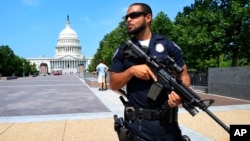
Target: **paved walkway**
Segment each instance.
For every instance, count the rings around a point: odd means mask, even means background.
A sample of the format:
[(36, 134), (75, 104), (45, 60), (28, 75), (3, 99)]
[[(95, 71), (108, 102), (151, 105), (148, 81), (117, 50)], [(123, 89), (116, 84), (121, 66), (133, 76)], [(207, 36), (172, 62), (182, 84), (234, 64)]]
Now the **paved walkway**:
[[(113, 127), (113, 115), (123, 116), (123, 106), (119, 99), (119, 94), (111, 90), (103, 91), (98, 91), (98, 88), (89, 87), (85, 84), (84, 80), (79, 78), (74, 75), (63, 75), (59, 76), (43, 76), (24, 78), (20, 78), (16, 80), (0, 81), (0, 141), (86, 141), (119, 141)], [(182, 108), (180, 108), (179, 120), (183, 134), (189, 135), (192, 140), (197, 141), (229, 140), (229, 134), (223, 129), (206, 114), (202, 111), (194, 117), (193, 117)], [(250, 101), (227, 98), (209, 95), (217, 101), (209, 109), (213, 112), (224, 122), (228, 125), (233, 124), (250, 124)], [(205, 98), (208, 97), (208, 94), (200, 95)]]

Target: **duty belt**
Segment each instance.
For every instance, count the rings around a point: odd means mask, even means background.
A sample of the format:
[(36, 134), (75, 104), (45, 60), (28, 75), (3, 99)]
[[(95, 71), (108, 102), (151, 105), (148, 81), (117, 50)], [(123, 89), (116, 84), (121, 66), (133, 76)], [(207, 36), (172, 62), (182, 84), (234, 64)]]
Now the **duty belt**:
[(163, 121), (169, 123), (176, 122), (177, 120), (177, 108), (171, 108), (160, 110), (155, 110), (144, 108), (137, 108), (129, 106), (127, 106), (126, 108), (125, 106), (125, 111), (124, 116), (125, 114), (125, 120), (132, 122), (137, 118), (140, 120), (158, 120)]

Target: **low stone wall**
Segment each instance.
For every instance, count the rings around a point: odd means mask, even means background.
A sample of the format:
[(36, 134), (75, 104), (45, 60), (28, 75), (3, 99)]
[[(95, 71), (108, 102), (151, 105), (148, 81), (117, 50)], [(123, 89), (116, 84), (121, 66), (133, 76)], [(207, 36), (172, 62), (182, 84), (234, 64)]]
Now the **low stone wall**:
[[(95, 77), (88, 77), (86, 78), (85, 79), (85, 83), (91, 87), (94, 87), (99, 88), (99, 86), (98, 79)], [(109, 88), (110, 90), (109, 81), (107, 81), (106, 85), (107, 83), (107, 88)]]
[[(87, 72), (86, 74), (85, 83), (87, 84), (91, 87), (97, 87), (98, 89), (99, 86), (98, 81), (98, 77), (96, 73), (94, 72)], [(107, 88), (110, 88), (109, 83), (109, 78), (110, 80), (109, 76), (109, 73), (107, 73), (106, 82), (107, 80)]]
[(202, 91), (206, 93), (208, 92), (208, 87), (206, 86), (200, 86), (192, 85), (191, 87), (196, 90), (198, 90)]
[(91, 87), (99, 87), (97, 78), (89, 77), (87, 78), (85, 78), (85, 83), (89, 85)]
[(250, 67), (233, 67), (229, 68), (209, 68), (208, 73), (208, 93), (216, 94), (225, 96), (237, 98), (241, 99), (250, 100)]
[(6, 80), (17, 79), (19, 77), (15, 76), (9, 76), (7, 77), (0, 77), (0, 80)]

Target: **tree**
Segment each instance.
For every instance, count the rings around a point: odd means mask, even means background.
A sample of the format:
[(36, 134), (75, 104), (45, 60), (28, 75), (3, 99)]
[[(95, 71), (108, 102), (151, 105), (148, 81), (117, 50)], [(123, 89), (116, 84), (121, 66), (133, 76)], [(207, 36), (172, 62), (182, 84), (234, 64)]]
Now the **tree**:
[(0, 74), (1, 72), (3, 76), (13, 75), (11, 74), (14, 73), (15, 69), (13, 67), (13, 65), (12, 65), (15, 59), (13, 58), (15, 58), (15, 54), (14, 53), (8, 45), (2, 45), (4, 46), (0, 46)]
[[(249, 35), (249, 23), (243, 26), (236, 21), (246, 21), (242, 23), (246, 23), (247, 16), (249, 21), (249, 17), (247, 11), (249, 4), (245, 5), (246, 1), (235, 0), (231, 2), (228, 0), (223, 1), (217, 0), (196, 0), (194, 4), (189, 7), (184, 7), (183, 13), (178, 13), (175, 23), (175, 28), (174, 36), (183, 49), (184, 55), (189, 66), (196, 69), (206, 69), (209, 67), (219, 67), (222, 60), (220, 58), (226, 54), (229, 56), (232, 54), (232, 66), (236, 66), (235, 60), (240, 59), (247, 57), (247, 55), (241, 51), (244, 55), (239, 56), (238, 54), (239, 50), (247, 50), (248, 46), (244, 46), (240, 45), (247, 42), (245, 39), (246, 35)], [(235, 9), (239, 8), (236, 10), (230, 10), (231, 4), (237, 1), (237, 4), (234, 4)], [(238, 17), (229, 13), (233, 11), (236, 13), (244, 15)], [(230, 44), (237, 42), (237, 46), (230, 47)], [(233, 27), (240, 24), (239, 30)], [(239, 32), (240, 30), (240, 34), (234, 34)]]
[(119, 26), (109, 33), (110, 34), (105, 35), (102, 41), (100, 41), (99, 47), (96, 53), (93, 58), (89, 67), (89, 71), (95, 71), (95, 68), (98, 64), (100, 59), (102, 59), (110, 68), (111, 66), (112, 58), (117, 48), (122, 44), (126, 42), (129, 38), (129, 36), (126, 29), (125, 22), (126, 21), (123, 21), (119, 23)]
[(232, 61), (232, 62), (231, 66), (234, 67), (238, 65), (238, 60), (240, 60), (240, 64), (242, 63), (248, 65), (246, 64), (250, 65), (250, 49), (249, 51), (250, 45), (250, 41), (249, 37), (250, 33), (250, 19), (249, 12), (250, 14), (250, 9), (249, 4), (250, 6), (250, 1), (248, 0), (221, 0), (218, 6), (223, 15), (224, 19), (223, 20), (225, 26), (224, 28), (226, 33), (225, 40), (226, 45), (225, 46), (224, 51), (231, 55)]
[[(190, 69), (205, 70), (210, 67), (229, 67), (228, 62), (231, 61), (231, 66), (239, 66), (250, 65), (250, 52), (249, 48), (250, 44), (250, 18), (249, 16), (250, 10), (249, 6), (250, 2), (249, 0), (195, 0), (194, 3), (189, 6), (184, 7), (183, 12), (177, 14), (174, 22), (170, 21), (167, 15), (162, 12), (158, 13), (156, 17), (153, 19), (151, 27), (153, 32), (161, 34), (174, 41), (182, 48), (184, 58)], [(104, 39), (100, 42), (100, 46), (93, 60), (98, 60), (101, 58), (110, 66), (113, 55), (118, 46), (125, 42), (129, 39), (129, 35), (127, 33), (125, 25), (125, 21), (121, 21), (118, 27), (104, 37)], [(99, 61), (92, 61), (95, 63)]]
[[(189, 37), (187, 41), (188, 41), (186, 52), (191, 52), (187, 58), (190, 60), (193, 60), (192, 64), (192, 68), (193, 67), (197, 69), (206, 69), (209, 67), (214, 67), (219, 66), (219, 61), (218, 59), (221, 53), (221, 51), (223, 47), (223, 38), (225, 34), (223, 29), (223, 25), (219, 22), (222, 18), (222, 17), (221, 13), (217, 10), (217, 4), (208, 0), (206, 0), (202, 2), (195, 2), (195, 3), (191, 9), (191, 10), (187, 8), (188, 14), (187, 12), (188, 15), (185, 20), (185, 24), (183, 25), (189, 25), (188, 28), (188, 32), (184, 34)], [(186, 13), (185, 8), (183, 14), (187, 14)]]
[(10, 76), (14, 74), (17, 76), (22, 76), (23, 74), (23, 70), (25, 73), (25, 75), (32, 74), (34, 74), (36, 71), (36, 65), (34, 64), (30, 64), (30, 62), (23, 58), (18, 57), (20, 56), (15, 55), (12, 49), (7, 45), (2, 45), (4, 46), (0, 46), (0, 72), (2, 75), (3, 76)]
[(151, 26), (152, 32), (157, 33), (169, 38), (170, 39), (172, 38), (173, 26), (174, 28), (173, 22), (168, 18), (166, 14), (163, 13), (165, 12), (160, 12), (160, 14), (159, 12), (153, 20)]

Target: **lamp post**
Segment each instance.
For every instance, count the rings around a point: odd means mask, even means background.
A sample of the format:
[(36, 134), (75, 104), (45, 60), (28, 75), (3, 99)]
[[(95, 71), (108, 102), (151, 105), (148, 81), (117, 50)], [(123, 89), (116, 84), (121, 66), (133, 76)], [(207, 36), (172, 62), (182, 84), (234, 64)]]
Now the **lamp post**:
[(24, 76), (24, 62), (23, 64), (23, 78)]

